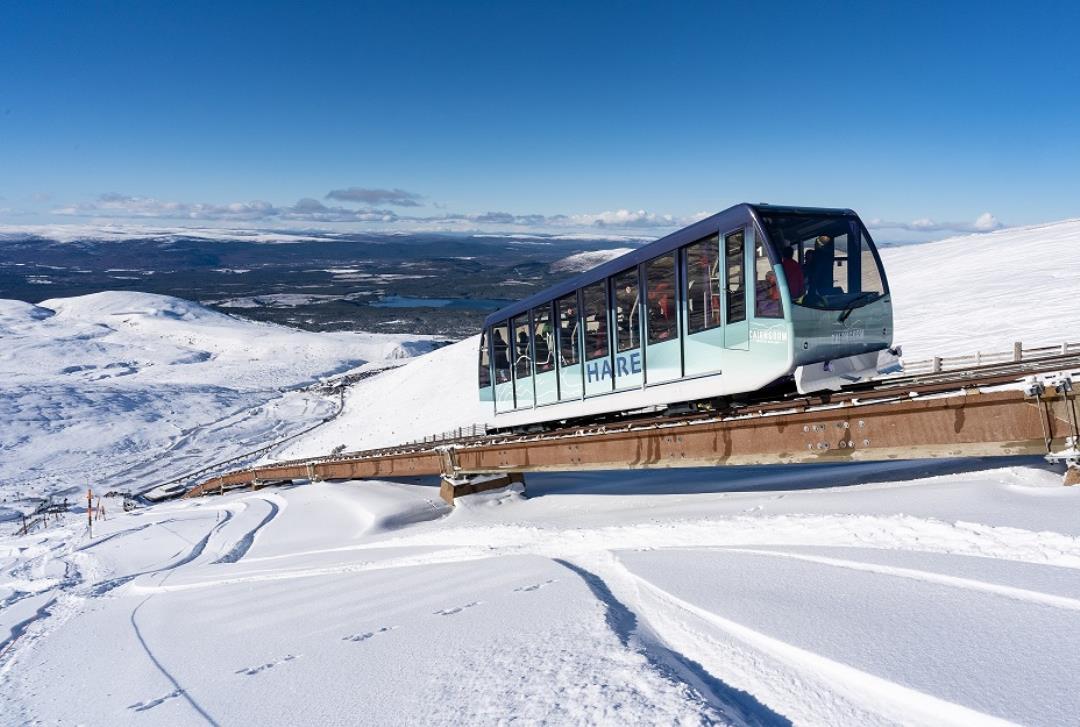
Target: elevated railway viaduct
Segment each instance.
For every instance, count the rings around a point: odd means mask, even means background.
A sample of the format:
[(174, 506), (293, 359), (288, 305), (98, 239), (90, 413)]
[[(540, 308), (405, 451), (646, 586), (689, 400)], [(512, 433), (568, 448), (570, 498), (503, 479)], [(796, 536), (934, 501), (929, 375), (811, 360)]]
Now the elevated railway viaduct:
[(455, 496), (503, 486), (529, 472), (861, 461), (980, 456), (1043, 455), (1052, 461), (1067, 463), (1066, 485), (1080, 482), (1080, 419), (1073, 381), (1080, 382), (1080, 354), (1070, 354), (1025, 361), (888, 379), (835, 394), (756, 402), (722, 412), (678, 417), (637, 418), (586, 426), (574, 426), (536, 434), (469, 436), (250, 467), (211, 477), (188, 491), (184, 497), (223, 493), (231, 489), (298, 480), (334, 480), (442, 475), (442, 497), (452, 503)]

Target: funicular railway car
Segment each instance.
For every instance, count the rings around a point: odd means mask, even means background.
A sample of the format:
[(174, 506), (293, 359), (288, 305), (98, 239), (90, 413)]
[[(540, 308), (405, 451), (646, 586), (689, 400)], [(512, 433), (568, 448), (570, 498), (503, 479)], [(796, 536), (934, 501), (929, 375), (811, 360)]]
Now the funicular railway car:
[(493, 402), (495, 429), (519, 428), (534, 424), (585, 420), (638, 411), (719, 406), (733, 398), (768, 387), (793, 385), (803, 392), (837, 388), (896, 367), (898, 351), (892, 349), (892, 313), (888, 286), (875, 245), (859, 217), (851, 210), (739, 204), (493, 313), (485, 321), (479, 352), (479, 389), (481, 400)]

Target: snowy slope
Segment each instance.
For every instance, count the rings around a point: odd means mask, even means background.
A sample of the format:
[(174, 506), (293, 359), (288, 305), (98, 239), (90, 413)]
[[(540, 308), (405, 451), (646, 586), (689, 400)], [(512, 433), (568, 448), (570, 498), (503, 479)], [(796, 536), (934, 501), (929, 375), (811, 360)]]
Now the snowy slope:
[[(1080, 663), (1080, 529), (1074, 516), (1080, 490), (1061, 488), (1057, 474), (1021, 468), (862, 486), (755, 492), (779, 471), (757, 468), (745, 471), (535, 477), (527, 501), (514, 494), (475, 496), (449, 514), (432, 487), (383, 483), (319, 484), (171, 504), (99, 523), (93, 542), (79, 535), (78, 519), (27, 539), (0, 541), (0, 690), (6, 723), (170, 724), (473, 724), (477, 723), (946, 725), (1070, 723), (1080, 707), (1073, 680)], [(834, 466), (781, 474), (789, 487), (822, 487), (842, 474)], [(50, 698), (61, 683), (66, 699)]]
[(1077, 262), (1077, 250), (1080, 245), (1080, 219), (951, 238), (935, 242), (883, 249), (881, 253), (895, 304), (895, 340), (903, 345), (905, 358), (922, 359), (934, 356), (966, 355), (981, 351), (1010, 351), (1014, 341), (1021, 341), (1028, 347), (1080, 341), (1080, 266)]
[(361, 334), (317, 334), (235, 319), (180, 299), (150, 294), (108, 292), (74, 298), (45, 301), (37, 306), (17, 301), (0, 301), (0, 380), (0, 498), (20, 498), (40, 492), (63, 493), (94, 489), (135, 489), (299, 431), (337, 412), (338, 402), (316, 391), (297, 391), (301, 387), (368, 362), (404, 357), (430, 349), (431, 343), (421, 336)]

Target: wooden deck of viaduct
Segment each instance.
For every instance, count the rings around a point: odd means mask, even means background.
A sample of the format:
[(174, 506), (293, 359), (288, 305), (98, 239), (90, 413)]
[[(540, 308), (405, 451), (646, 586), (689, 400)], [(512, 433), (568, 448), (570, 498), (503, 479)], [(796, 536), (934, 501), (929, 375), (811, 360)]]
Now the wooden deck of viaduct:
[(992, 371), (915, 384), (901, 380), (882, 387), (821, 398), (780, 401), (747, 407), (724, 416), (639, 420), (565, 429), (534, 435), (492, 435), (358, 452), (243, 469), (209, 479), (189, 491), (184, 497), (221, 493), (234, 488), (291, 480), (333, 480), (443, 475), (445, 499), (482, 488), (470, 483), (470, 476), (547, 471), (604, 470), (762, 464), (783, 464), (981, 456), (1050, 455), (1070, 464), (1066, 483), (1080, 479), (1076, 454), (1080, 446), (1077, 403), (1072, 381), (1080, 376), (1080, 359), (1072, 357), (1043, 365), (1042, 369), (1060, 372), (1042, 384), (1025, 384), (1017, 373), (996, 374)]

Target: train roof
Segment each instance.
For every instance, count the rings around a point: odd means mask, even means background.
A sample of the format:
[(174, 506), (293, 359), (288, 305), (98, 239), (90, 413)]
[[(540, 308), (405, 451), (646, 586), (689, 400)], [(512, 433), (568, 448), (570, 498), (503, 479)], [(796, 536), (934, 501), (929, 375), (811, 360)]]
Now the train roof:
[(741, 203), (703, 219), (634, 250), (498, 310), (489, 315), (484, 322), (485, 329), (494, 324), (571, 293), (578, 289), (606, 278), (664, 254), (718, 232), (731, 230), (764, 213), (777, 213), (819, 215), (855, 215), (854, 210), (843, 208), (823, 208)]

